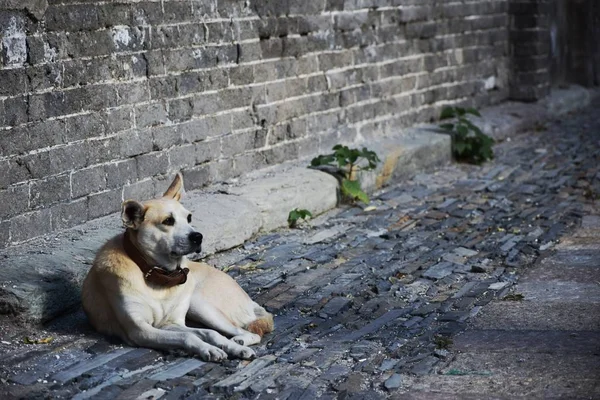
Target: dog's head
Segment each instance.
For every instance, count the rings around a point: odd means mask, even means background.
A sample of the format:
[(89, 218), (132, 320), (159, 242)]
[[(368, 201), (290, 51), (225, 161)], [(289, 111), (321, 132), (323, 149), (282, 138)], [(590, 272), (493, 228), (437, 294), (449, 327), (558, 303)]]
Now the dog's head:
[(201, 251), (202, 235), (191, 226), (192, 214), (179, 202), (183, 188), (183, 179), (179, 172), (167, 190), (161, 198), (146, 201), (142, 203), (134, 200), (126, 200), (122, 206), (122, 220), (125, 227), (134, 231), (136, 244), (144, 253), (165, 268), (172, 269), (179, 265), (181, 258), (188, 254)]

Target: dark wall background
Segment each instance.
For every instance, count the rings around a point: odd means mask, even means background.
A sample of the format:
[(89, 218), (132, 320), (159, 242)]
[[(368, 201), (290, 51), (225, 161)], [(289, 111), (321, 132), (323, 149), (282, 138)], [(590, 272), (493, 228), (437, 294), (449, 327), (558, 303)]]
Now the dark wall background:
[(508, 0), (447, 1), (431, 0), (316, 0), (239, 1), (223, 0), (152, 1), (28, 0), (0, 1), (0, 247), (71, 226), (118, 210), (124, 198), (150, 198), (165, 185), (161, 180), (182, 169), (189, 190), (290, 159), (314, 156), (339, 142), (351, 142), (359, 137), (384, 135), (411, 124), (436, 118), (443, 105), (455, 102), (481, 106), (500, 101), (508, 97), (509, 55)]

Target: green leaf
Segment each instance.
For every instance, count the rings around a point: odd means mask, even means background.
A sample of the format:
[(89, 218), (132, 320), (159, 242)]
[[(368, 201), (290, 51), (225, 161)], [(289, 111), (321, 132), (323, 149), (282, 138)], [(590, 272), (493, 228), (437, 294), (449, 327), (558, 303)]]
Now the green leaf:
[(298, 220), (303, 219), (312, 218), (312, 216), (311, 212), (305, 209), (299, 209), (297, 208), (289, 212), (287, 221), (290, 228), (292, 228), (296, 227)]
[(456, 132), (462, 137), (466, 137), (469, 132), (469, 130), (467, 126), (463, 125), (457, 125), (456, 130)]
[(332, 154), (328, 154), (330, 155), (320, 155), (316, 157), (311, 160), (311, 166), (315, 167), (318, 166), (327, 165), (331, 165), (335, 159), (334, 155)]
[(445, 123), (440, 125), (441, 128), (446, 130), (448, 131), (452, 131), (454, 128), (454, 124), (452, 123)]
[(367, 194), (363, 191), (360, 185), (360, 182), (356, 180), (352, 181), (348, 179), (342, 179), (342, 192), (350, 197), (355, 200), (358, 200), (366, 204), (370, 203), (369, 202), (369, 198)]
[(456, 116), (456, 113), (454, 107), (453, 107), (448, 106), (443, 108), (440, 116), (440, 120), (452, 118)]
[(466, 144), (463, 142), (456, 142), (454, 145), (454, 151), (460, 155), (462, 155), (464, 151), (466, 148)]

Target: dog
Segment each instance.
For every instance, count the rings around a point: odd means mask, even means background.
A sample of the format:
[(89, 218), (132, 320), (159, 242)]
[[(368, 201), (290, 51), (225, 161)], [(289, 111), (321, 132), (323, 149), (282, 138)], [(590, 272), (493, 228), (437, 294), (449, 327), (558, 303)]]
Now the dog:
[[(186, 256), (192, 253), (200, 252), (203, 236), (191, 226), (192, 216), (179, 201), (183, 190), (183, 178), (179, 172), (162, 197), (144, 202), (129, 200), (123, 202), (121, 216), (126, 231), (109, 240), (99, 251), (83, 283), (82, 292), (83, 308), (92, 326), (101, 333), (120, 338), (129, 345), (164, 350), (181, 349), (198, 356), (204, 361), (220, 361), (231, 357), (250, 359), (255, 357), (254, 351), (247, 346), (260, 343), (262, 336), (274, 330), (273, 316), (251, 299), (235, 280), (225, 273), (204, 263), (189, 261)], [(186, 318), (204, 328), (186, 326)]]

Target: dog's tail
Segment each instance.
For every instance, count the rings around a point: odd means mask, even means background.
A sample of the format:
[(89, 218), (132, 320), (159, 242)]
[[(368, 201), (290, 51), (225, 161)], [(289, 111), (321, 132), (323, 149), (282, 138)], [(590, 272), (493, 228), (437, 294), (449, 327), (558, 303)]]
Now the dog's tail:
[(257, 334), (261, 337), (270, 332), (274, 331), (274, 324), (273, 315), (267, 312), (263, 307), (257, 306), (254, 311), (257, 319), (251, 322), (246, 328), (250, 332)]

